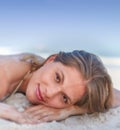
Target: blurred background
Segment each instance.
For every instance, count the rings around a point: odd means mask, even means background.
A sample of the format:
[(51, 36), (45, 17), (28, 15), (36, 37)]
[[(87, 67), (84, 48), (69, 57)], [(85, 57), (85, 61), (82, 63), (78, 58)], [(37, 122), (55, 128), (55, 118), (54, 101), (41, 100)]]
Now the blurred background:
[(60, 51), (71, 51), (76, 49), (89, 51), (98, 55), (99, 55), (105, 64), (109, 72), (112, 77), (113, 81), (115, 87), (120, 89), (119, 74), (120, 76), (120, 0), (0, 0), (0, 54), (11, 54), (23, 52), (30, 52), (34, 53), (39, 54), (44, 57), (46, 57), (50, 54), (56, 53)]
[(89, 51), (105, 57), (120, 57), (120, 0), (0, 0), (0, 54), (8, 54), (22, 52), (33, 52), (38, 53), (44, 56), (49, 55), (47, 54), (55, 53), (59, 51), (70, 51), (74, 49), (80, 49)]

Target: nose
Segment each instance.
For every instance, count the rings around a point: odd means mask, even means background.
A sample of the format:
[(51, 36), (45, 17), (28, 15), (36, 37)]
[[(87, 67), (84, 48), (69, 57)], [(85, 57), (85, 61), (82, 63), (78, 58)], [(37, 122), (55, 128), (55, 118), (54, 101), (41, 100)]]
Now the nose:
[(51, 87), (50, 85), (48, 88), (47, 86), (46, 92), (46, 96), (47, 98), (51, 98), (55, 96), (62, 91), (62, 88), (59, 86), (53, 86)]

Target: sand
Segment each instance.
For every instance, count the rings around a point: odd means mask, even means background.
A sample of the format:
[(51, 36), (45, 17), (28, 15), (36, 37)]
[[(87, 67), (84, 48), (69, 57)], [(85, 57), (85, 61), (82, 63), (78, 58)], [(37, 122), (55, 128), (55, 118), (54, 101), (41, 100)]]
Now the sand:
[[(13, 122), (1, 119), (0, 120), (0, 130), (29, 130), (27, 129), (32, 130), (120, 130), (120, 107), (114, 109), (110, 109), (107, 113), (101, 113), (87, 114), (79, 116), (73, 116), (66, 119), (60, 122), (54, 121), (46, 123), (43, 123), (35, 125), (23, 125), (17, 124)], [(20, 110), (22, 110), (24, 106), (25, 106), (29, 103), (28, 102), (25, 96), (21, 94), (15, 94), (14, 96), (9, 99), (8, 98), (7, 104), (9, 104), (13, 105)]]
[[(0, 119), (0, 130), (29, 130), (27, 129), (32, 130), (120, 130), (120, 107), (116, 107), (118, 108), (110, 109), (108, 112), (104, 113), (84, 114), (86, 115), (73, 116), (66, 119), (60, 122), (54, 121), (46, 123), (42, 123), (35, 125), (23, 125), (17, 124), (13, 122), (6, 120)], [(23, 110), (24, 106), (27, 106), (29, 103), (24, 95), (17, 93), (19, 94), (16, 94), (12, 97), (9, 99), (8, 99), (6, 103), (15, 106), (19, 110)], [(113, 79), (114, 87), (120, 89), (120, 78), (119, 80), (120, 68), (118, 67), (108, 67), (108, 70)]]

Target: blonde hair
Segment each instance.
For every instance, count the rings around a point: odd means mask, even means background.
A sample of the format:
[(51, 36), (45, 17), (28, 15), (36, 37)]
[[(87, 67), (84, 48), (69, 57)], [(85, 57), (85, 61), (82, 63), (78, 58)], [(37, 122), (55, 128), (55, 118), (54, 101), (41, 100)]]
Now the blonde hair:
[[(76, 68), (83, 76), (86, 82), (86, 91), (82, 98), (77, 102), (76, 101), (76, 105), (83, 106), (87, 108), (89, 112), (103, 112), (107, 110), (111, 107), (112, 103), (113, 93), (112, 81), (107, 71), (100, 58), (94, 54), (84, 51), (74, 50), (76, 51), (70, 52), (59, 52), (58, 54), (54, 54), (56, 55), (56, 59), (55, 57), (54, 62), (60, 62), (65, 65), (68, 66), (72, 66)], [(36, 70), (42, 66), (51, 56), (49, 56), (46, 60), (41, 57), (37, 55), (31, 54), (23, 54), (21, 60), (24, 61), (31, 63), (33, 72), (35, 70)]]
[(76, 67), (79, 72), (82, 73), (83, 76), (86, 82), (86, 91), (82, 98), (76, 103), (76, 105), (83, 106), (90, 112), (103, 112), (107, 110), (111, 107), (112, 103), (113, 93), (112, 81), (109, 74), (108, 73), (100, 58), (94, 54), (84, 51), (74, 50), (76, 51), (66, 53), (64, 52), (60, 52), (58, 56), (56, 57), (55, 61), (59, 61), (65, 65), (72, 66)]

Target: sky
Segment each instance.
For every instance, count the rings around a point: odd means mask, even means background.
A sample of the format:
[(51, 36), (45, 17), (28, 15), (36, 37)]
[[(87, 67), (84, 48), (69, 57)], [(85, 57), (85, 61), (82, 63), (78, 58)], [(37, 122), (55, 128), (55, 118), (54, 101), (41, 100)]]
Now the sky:
[(89, 51), (95, 53), (99, 55), (108, 56), (120, 56), (120, 0), (0, 0), (0, 53), (7, 53), (10, 49), (14, 52), (21, 50), (26, 52), (30, 51), (39, 52), (48, 52), (69, 51), (77, 49)]

